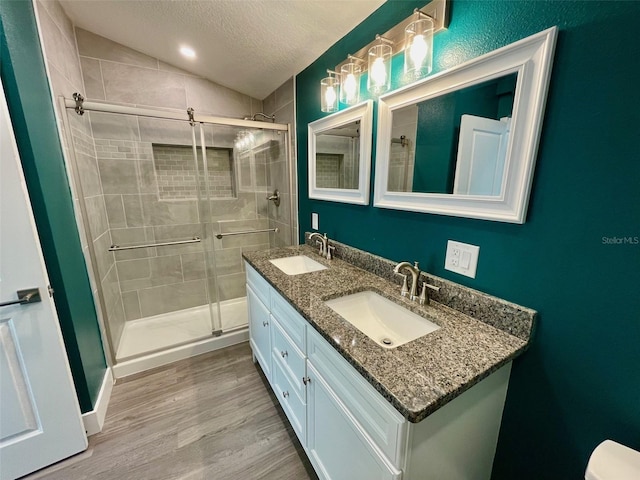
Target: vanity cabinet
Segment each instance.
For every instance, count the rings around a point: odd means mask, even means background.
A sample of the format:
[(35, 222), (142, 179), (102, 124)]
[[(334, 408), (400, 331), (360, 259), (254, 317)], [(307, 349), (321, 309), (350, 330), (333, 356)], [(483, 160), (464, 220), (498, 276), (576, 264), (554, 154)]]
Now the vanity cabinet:
[(478, 480), (490, 478), (510, 370), (510, 362), (418, 423), (410, 423), (275, 290), (250, 265), (246, 264), (250, 325), (250, 342), (253, 352), (319, 477), (325, 480), (420, 480), (427, 478), (441, 478), (449, 480)]

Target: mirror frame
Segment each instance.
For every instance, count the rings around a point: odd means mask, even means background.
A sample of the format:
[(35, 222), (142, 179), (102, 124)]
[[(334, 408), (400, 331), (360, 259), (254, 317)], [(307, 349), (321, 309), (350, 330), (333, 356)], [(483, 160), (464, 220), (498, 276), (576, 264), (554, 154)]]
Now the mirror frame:
[[(375, 207), (421, 212), (522, 224), (525, 221), (546, 100), (557, 33), (557, 26), (546, 30), (486, 54), (428, 78), (380, 97), (378, 108), (374, 202)], [(458, 195), (411, 192), (391, 192), (387, 190), (393, 111), (398, 109), (506, 75), (514, 72), (518, 74), (512, 115), (512, 128), (505, 163), (501, 196)]]
[[(373, 101), (370, 100), (322, 118), (308, 124), (308, 178), (309, 185), (308, 198), (363, 205), (369, 205), (372, 138), (373, 128)], [(316, 135), (328, 130), (353, 122), (360, 119), (360, 145), (359, 154), (358, 189), (322, 188), (316, 187)]]

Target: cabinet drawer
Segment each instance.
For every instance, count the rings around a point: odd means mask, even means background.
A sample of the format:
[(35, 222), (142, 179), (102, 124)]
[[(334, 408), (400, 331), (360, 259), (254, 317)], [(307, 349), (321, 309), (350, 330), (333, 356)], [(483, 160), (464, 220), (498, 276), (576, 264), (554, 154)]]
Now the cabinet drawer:
[(294, 391), (295, 389), (290, 382), (287, 374), (285, 374), (278, 357), (274, 357), (272, 364), (272, 382), (273, 390), (298, 437), (303, 446), (306, 444), (306, 405)]
[(323, 377), (332, 390), (336, 392), (342, 402), (357, 421), (386, 456), (393, 464), (399, 467), (401, 460), (401, 442), (406, 424), (405, 420), (395, 408), (386, 400), (337, 352), (312, 328), (307, 328), (307, 355), (310, 363)]
[(300, 350), (304, 352), (305, 346), (305, 331), (307, 322), (282, 296), (275, 292), (271, 296), (271, 313), (277, 320), (289, 337)]
[(245, 261), (246, 279), (247, 283), (253, 290), (256, 295), (263, 303), (268, 308), (270, 308), (270, 292), (272, 288), (268, 282), (252, 267)]
[(286, 373), (289, 375), (290, 381), (297, 394), (301, 400), (306, 401), (306, 390), (303, 382), (303, 378), (306, 374), (305, 361), (305, 356), (295, 345), (287, 335), (276, 319), (272, 317), (272, 347), (273, 357), (278, 359)]

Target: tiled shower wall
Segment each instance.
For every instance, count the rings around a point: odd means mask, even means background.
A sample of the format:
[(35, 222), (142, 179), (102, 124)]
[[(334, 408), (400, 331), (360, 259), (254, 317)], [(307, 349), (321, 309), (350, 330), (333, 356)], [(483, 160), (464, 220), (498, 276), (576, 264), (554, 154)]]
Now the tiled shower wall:
[[(78, 173), (82, 184), (72, 186), (77, 213), (82, 201), (86, 206), (89, 231), (84, 232), (82, 219), (77, 216), (87, 263), (91, 265), (88, 247), (89, 241), (93, 244), (96, 264), (89, 272), (96, 298), (101, 283), (113, 349), (117, 348), (124, 321), (205, 303), (208, 291), (211, 298), (225, 300), (245, 295), (242, 250), (270, 248), (270, 238), (266, 233), (214, 239), (213, 232), (263, 229), (277, 222), (287, 229), (271, 239), (279, 244), (289, 244), (291, 223), (282, 212), (270, 212), (264, 196), (270, 188), (268, 177), (284, 185), (280, 191), (289, 196), (283, 153), (271, 166), (271, 158), (264, 157), (260, 168), (264, 182), (254, 184), (260, 191), (236, 192), (235, 198), (217, 198), (205, 205), (191, 199), (160, 199), (153, 158), (153, 144), (191, 146), (191, 135), (167, 121), (89, 112), (83, 117), (68, 115), (70, 142), (65, 131), (60, 132), (69, 169), (72, 165), (70, 143), (75, 147)], [(37, 0), (37, 9), (53, 95), (70, 98), (75, 91), (83, 92), (88, 100), (100, 100), (124, 104), (185, 109), (189, 106), (202, 113), (239, 118), (262, 111), (262, 102), (186, 72), (129, 48), (73, 26), (57, 0)], [(161, 247), (112, 253), (108, 251), (109, 245), (182, 239), (203, 235), (200, 218), (206, 218), (206, 247), (216, 250), (215, 259), (206, 257), (198, 244)], [(280, 87), (278, 108), (290, 116), (277, 121), (293, 122), (293, 90)], [(226, 148), (234, 147), (229, 137), (223, 142), (216, 133), (207, 132), (207, 142)], [(56, 105), (61, 131), (66, 111)], [(214, 261), (219, 283), (214, 280)], [(78, 197), (82, 187), (83, 199)]]
[(159, 198), (163, 200), (196, 199), (198, 195), (198, 191), (207, 192), (210, 197), (219, 198), (234, 198), (235, 189), (232, 150), (219, 148), (206, 148), (208, 179), (206, 183), (198, 178), (198, 171), (203, 169), (203, 159), (201, 150), (197, 149), (197, 167), (194, 162), (192, 146), (164, 145), (152, 145), (155, 173), (158, 185)]
[[(269, 203), (268, 208), (269, 228), (279, 227), (279, 232), (271, 235), (271, 245), (275, 247), (286, 246), (298, 242), (298, 207), (296, 161), (296, 145), (294, 93), (295, 85), (293, 78), (283, 84), (263, 100), (264, 112), (269, 115), (275, 114), (277, 123), (290, 124), (291, 128), (289, 149), (291, 162), (287, 166), (284, 152), (283, 150), (277, 160), (272, 159), (268, 166), (268, 188), (265, 193), (272, 193), (274, 189), (278, 188), (282, 199), (280, 207), (275, 207), (274, 203)], [(288, 181), (291, 174), (292, 184), (291, 190)]]
[(316, 175), (316, 183), (318, 187), (333, 188), (358, 189), (359, 176), (358, 172), (359, 166), (359, 138), (345, 137), (330, 135), (322, 135), (317, 138)]
[[(113, 243), (122, 246), (178, 241), (201, 237), (201, 243), (126, 250), (115, 253), (116, 266), (126, 321), (202, 305), (218, 299), (222, 301), (244, 296), (244, 275), (241, 257), (243, 249), (269, 248), (269, 238), (267, 233), (232, 237), (222, 240), (213, 237), (221, 231), (254, 230), (267, 227), (267, 219), (258, 214), (258, 196), (255, 191), (238, 192), (237, 196), (213, 197), (208, 201), (199, 202), (196, 194), (178, 199), (167, 199), (160, 195), (156, 161), (157, 145), (175, 145), (190, 151), (191, 127), (185, 122), (90, 112), (91, 124), (96, 146), (100, 174), (107, 212), (107, 220)], [(205, 127), (205, 141), (221, 145), (221, 138), (214, 140), (216, 127)], [(218, 172), (209, 170), (209, 183), (214, 183)], [(215, 250), (215, 258), (204, 253)]]
[[(110, 236), (108, 226), (105, 220), (106, 214), (97, 166), (97, 160), (90, 125), (84, 118), (74, 115), (69, 117), (68, 132), (63, 121), (67, 112), (59, 106), (57, 100), (60, 95), (70, 99), (74, 92), (83, 92), (84, 86), (76, 44), (75, 32), (72, 23), (65, 13), (57, 0), (39, 0), (34, 4), (38, 20), (45, 59), (56, 110), (59, 129), (75, 206), (76, 218), (93, 293), (97, 306), (100, 300), (98, 284), (104, 294), (105, 310), (110, 311), (111, 338), (119, 338), (124, 326), (124, 316), (113, 255), (104, 254), (96, 257), (94, 266), (89, 251), (89, 243), (93, 244), (96, 251), (102, 251), (104, 246), (110, 245)], [(86, 186), (82, 190), (82, 200), (79, 186), (75, 184), (70, 157), (75, 146), (77, 150), (76, 161), (79, 175), (86, 179)], [(89, 213), (87, 217), (91, 222), (88, 229), (84, 227), (80, 205), (81, 201), (86, 204)], [(101, 308), (96, 308), (98, 316), (105, 322)]]

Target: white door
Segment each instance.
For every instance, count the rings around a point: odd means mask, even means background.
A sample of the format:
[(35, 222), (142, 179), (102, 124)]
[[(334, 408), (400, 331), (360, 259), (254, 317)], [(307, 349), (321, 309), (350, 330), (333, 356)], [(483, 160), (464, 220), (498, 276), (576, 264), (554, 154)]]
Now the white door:
[(17, 291), (34, 287), (39, 289), (41, 302), (22, 305), (0, 306), (0, 480), (14, 479), (56, 462), (86, 449), (87, 440), (53, 302), (48, 293), (48, 280), (19, 159), (3, 88), (0, 82), (3, 93), (0, 106), (0, 303), (17, 299)]
[(466, 114), (462, 115), (458, 148), (458, 154), (454, 184), (454, 194), (469, 195), (481, 195), (498, 196), (501, 192), (510, 127), (510, 119), (496, 120)]

